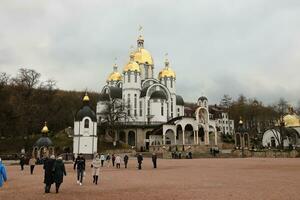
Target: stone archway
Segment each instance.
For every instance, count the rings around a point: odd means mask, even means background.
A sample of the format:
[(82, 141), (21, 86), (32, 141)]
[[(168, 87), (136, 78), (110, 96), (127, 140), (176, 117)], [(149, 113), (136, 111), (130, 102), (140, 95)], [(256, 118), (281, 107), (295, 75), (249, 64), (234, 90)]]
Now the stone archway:
[(194, 144), (194, 129), (192, 125), (191, 124), (187, 124), (184, 129), (184, 137), (185, 139), (184, 144)]
[(198, 130), (198, 131), (200, 142), (204, 142), (205, 136), (205, 132), (203, 127), (201, 126)]
[(174, 131), (172, 129), (168, 129), (165, 134), (166, 141), (164, 142), (168, 145), (172, 145), (176, 144), (175, 141), (176, 140)]
[(126, 143), (126, 133), (124, 131), (120, 131), (119, 134), (119, 141), (123, 143)]
[(137, 145), (136, 144), (136, 140), (135, 142), (136, 138), (135, 140), (136, 136), (134, 131), (129, 131), (128, 134), (128, 145), (133, 146)]
[(183, 130), (181, 125), (180, 124), (176, 126), (176, 143), (179, 144), (183, 144)]
[(239, 133), (236, 133), (235, 142), (235, 146), (239, 148), (241, 147), (241, 137)]

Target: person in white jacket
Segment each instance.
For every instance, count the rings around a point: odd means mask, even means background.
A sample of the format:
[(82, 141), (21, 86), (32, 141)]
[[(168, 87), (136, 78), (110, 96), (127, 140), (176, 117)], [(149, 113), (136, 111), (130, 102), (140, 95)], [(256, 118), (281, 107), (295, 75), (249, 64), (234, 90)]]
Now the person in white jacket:
[(102, 153), (100, 157), (101, 163), (101, 167), (103, 167), (105, 159), (105, 157)]
[(120, 168), (121, 160), (121, 159), (120, 155), (117, 155), (115, 159), (116, 167), (119, 168)]
[(99, 159), (99, 155), (96, 155), (92, 162), (92, 166), (93, 170), (92, 171), (93, 179), (93, 183), (97, 185), (98, 181), (99, 173), (100, 175), (101, 160)]

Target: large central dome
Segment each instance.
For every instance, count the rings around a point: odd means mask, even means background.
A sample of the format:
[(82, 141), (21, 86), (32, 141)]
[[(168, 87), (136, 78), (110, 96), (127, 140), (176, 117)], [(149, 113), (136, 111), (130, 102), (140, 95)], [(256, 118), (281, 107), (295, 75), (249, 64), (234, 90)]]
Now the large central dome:
[(145, 49), (144, 48), (144, 40), (142, 36), (140, 35), (138, 38), (137, 42), (138, 48), (136, 52), (134, 54), (134, 61), (138, 63), (139, 64), (144, 64), (153, 65), (153, 60), (151, 54)]

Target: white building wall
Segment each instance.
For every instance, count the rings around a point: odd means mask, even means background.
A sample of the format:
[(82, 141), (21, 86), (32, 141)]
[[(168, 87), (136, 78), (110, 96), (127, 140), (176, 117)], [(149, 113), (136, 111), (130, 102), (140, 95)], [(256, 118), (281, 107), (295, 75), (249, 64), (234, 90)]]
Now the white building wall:
[[(150, 111), (153, 116), (151, 119), (152, 122), (166, 122), (167, 120), (167, 105), (165, 100), (160, 100), (156, 99), (156, 100), (151, 99), (150, 101), (151, 111)], [(163, 116), (161, 112), (161, 111), (162, 103), (163, 101)]]
[[(74, 128), (73, 147), (73, 153), (76, 154), (82, 153), (83, 154), (92, 154), (96, 152), (97, 152), (97, 140), (98, 142), (97, 133), (97, 123), (92, 121), (89, 117), (85, 117), (82, 121), (75, 121), (74, 124)], [(87, 118), (89, 121), (89, 128), (84, 128), (84, 122)]]

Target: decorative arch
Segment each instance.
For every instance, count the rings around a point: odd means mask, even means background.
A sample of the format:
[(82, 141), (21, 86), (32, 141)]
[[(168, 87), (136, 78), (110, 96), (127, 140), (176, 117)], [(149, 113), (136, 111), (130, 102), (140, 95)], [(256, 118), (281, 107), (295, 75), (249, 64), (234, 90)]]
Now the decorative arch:
[(129, 131), (128, 134), (128, 145), (133, 146), (137, 145), (136, 144), (136, 135), (134, 131)]
[(241, 148), (241, 135), (238, 133), (236, 133), (235, 136), (236, 136), (235, 139), (235, 146), (239, 148), (240, 146)]
[(148, 84), (145, 84), (151, 81), (153, 81), (155, 83), (159, 83), (159, 81), (155, 79), (152, 78), (144, 80), (142, 84), (142, 88), (146, 87), (144, 86)]

